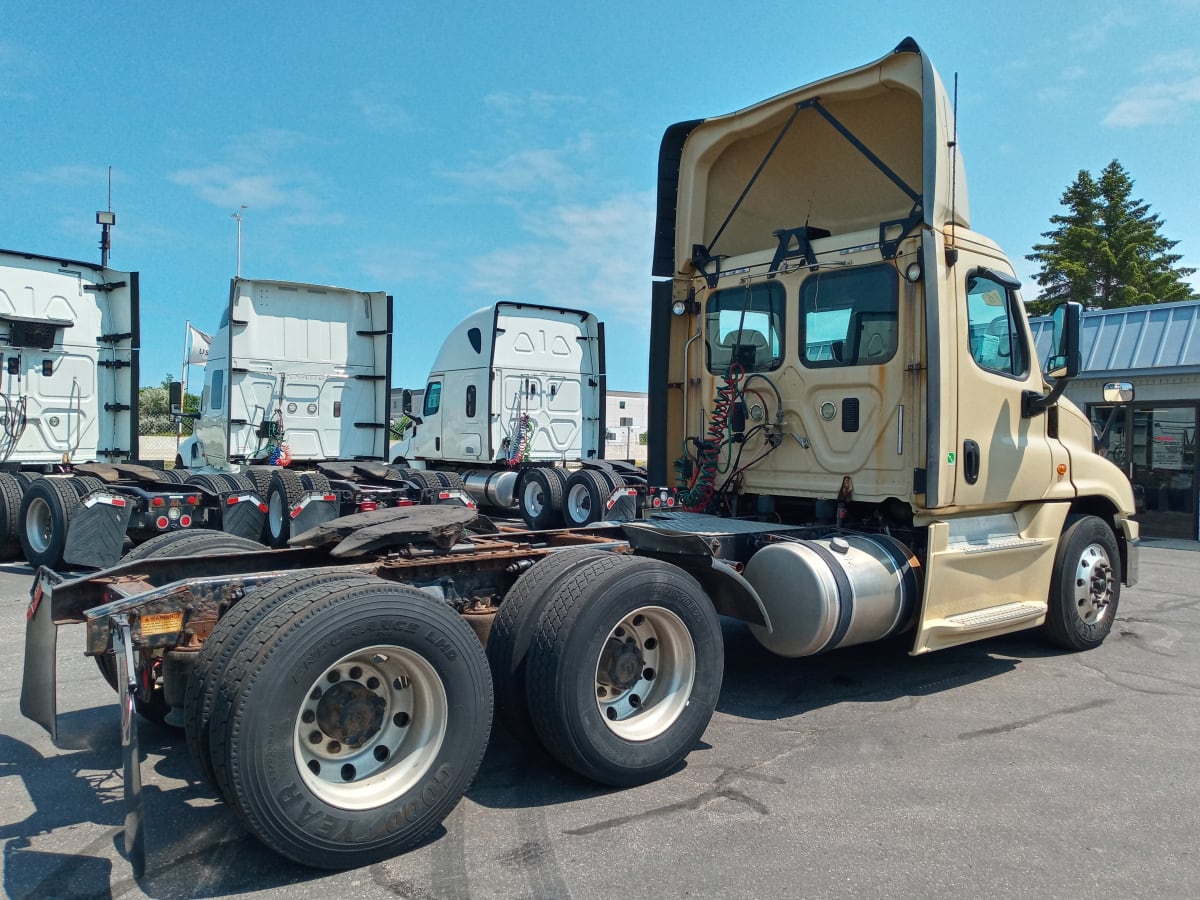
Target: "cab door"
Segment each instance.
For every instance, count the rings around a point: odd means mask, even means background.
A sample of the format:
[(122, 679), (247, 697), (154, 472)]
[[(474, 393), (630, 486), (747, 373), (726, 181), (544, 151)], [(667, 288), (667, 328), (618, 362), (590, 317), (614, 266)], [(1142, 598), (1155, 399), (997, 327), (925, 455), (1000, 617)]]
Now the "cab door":
[(921, 653), (1034, 626), (1045, 618), (1047, 591), (1056, 545), (1069, 504), (1045, 501), (1071, 495), (1070, 482), (1056, 470), (1067, 454), (1052, 433), (1054, 409), (1022, 414), (1024, 392), (1045, 393), (1016, 281), (1002, 259), (962, 249), (946, 287), (953, 291), (941, 304), (946, 321), (953, 324), (953, 345), (945, 373), (953, 379), (946, 395), (955, 410), (952, 443), (943, 448), (945, 469), (951, 473), (954, 498), (929, 522), (927, 558), (921, 616), (913, 653)]
[(954, 505), (958, 507), (1004, 506), (1046, 497), (1054, 481), (1054, 454), (1047, 433), (1048, 415), (1022, 416), (1023, 391), (1042, 392), (1041, 368), (1033, 357), (1024, 312), (1017, 292), (1018, 281), (989, 257), (964, 251), (959, 258), (955, 303), (958, 315), (957, 402), (958, 441), (954, 449)]

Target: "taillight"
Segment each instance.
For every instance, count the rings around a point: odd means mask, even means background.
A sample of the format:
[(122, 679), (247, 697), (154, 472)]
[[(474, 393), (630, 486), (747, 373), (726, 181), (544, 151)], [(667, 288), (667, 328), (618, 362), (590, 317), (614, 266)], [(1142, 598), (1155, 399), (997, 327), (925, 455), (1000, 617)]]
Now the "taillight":
[(360, 504), (360, 511), (373, 511), (377, 509), (377, 502), (374, 500), (363, 500)]
[(164, 506), (166, 501), (161, 497), (153, 497), (150, 502), (150, 506), (156, 508), (160, 508)]
[(159, 516), (156, 520), (155, 524), (157, 528), (161, 530), (165, 530), (169, 525), (169, 521), (166, 516)]
[(180, 523), (181, 527), (187, 528), (192, 524), (192, 520), (191, 516), (184, 514), (180, 519)]

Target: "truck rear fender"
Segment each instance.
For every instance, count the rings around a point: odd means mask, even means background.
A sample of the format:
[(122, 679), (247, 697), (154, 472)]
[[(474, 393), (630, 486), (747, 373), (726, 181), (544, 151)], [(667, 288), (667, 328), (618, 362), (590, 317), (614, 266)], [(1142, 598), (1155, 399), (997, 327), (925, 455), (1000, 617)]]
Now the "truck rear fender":
[(766, 608), (755, 588), (731, 565), (711, 556), (707, 558), (660, 556), (659, 558), (683, 568), (699, 582), (708, 596), (718, 614), (763, 627), (769, 634), (772, 628)]

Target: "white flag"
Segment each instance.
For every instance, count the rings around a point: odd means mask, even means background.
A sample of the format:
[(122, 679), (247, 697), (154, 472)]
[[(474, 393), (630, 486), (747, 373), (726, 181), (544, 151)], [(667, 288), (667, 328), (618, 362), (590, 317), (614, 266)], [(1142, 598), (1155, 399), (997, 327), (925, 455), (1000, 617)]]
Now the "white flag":
[(188, 364), (205, 365), (213, 337), (189, 325), (189, 343), (190, 347), (187, 359)]

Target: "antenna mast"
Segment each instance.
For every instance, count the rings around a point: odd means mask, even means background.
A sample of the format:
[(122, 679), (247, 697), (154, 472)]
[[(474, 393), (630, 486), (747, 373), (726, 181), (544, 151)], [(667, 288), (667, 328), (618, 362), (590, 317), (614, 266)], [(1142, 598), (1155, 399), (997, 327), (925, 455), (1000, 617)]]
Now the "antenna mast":
[(101, 226), (101, 236), (100, 243), (102, 267), (107, 267), (110, 248), (111, 248), (110, 229), (115, 223), (115, 215), (112, 211), (112, 167), (108, 166), (108, 201), (107, 210), (96, 212), (96, 223)]

